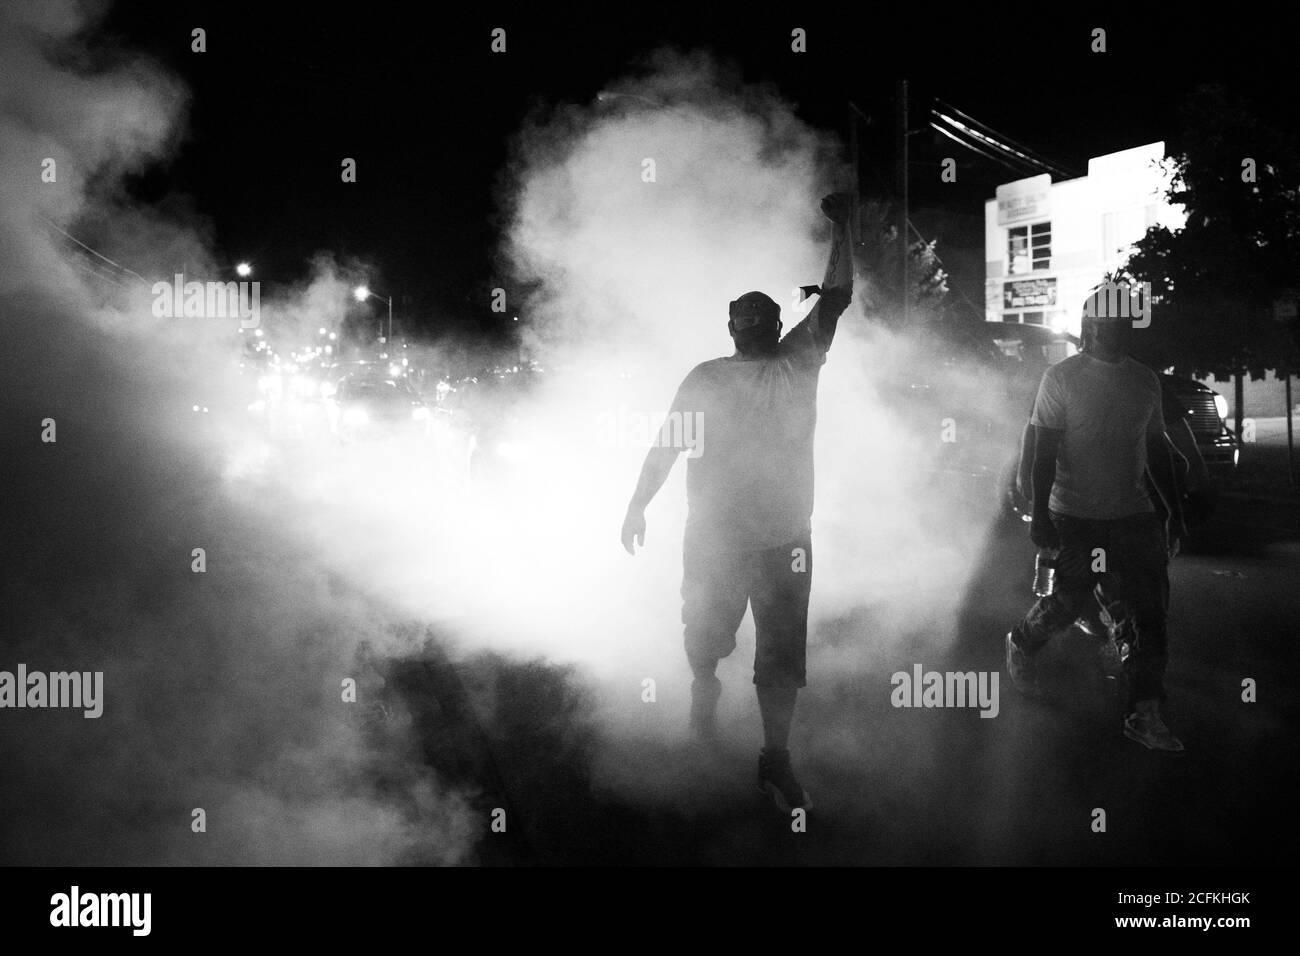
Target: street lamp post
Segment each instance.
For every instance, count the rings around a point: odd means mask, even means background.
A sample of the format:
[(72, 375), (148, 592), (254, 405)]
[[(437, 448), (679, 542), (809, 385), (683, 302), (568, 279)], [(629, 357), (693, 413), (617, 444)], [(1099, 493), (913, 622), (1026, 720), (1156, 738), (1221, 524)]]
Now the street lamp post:
[(391, 296), (386, 298), (377, 294), (372, 292), (367, 286), (363, 285), (358, 287), (354, 290), (354, 295), (358, 301), (363, 301), (372, 296), (386, 302), (388, 309), (388, 316), (387, 335), (385, 340), (386, 344), (391, 343), (392, 331), (392, 300)]

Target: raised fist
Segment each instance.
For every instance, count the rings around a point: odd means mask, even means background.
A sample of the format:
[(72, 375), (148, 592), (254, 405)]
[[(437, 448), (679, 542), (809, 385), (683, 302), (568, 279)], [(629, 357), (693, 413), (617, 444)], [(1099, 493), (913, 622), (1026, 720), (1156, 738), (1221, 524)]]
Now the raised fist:
[(852, 204), (852, 195), (845, 193), (834, 193), (826, 195), (821, 201), (820, 208), (824, 215), (834, 223), (842, 225), (848, 222)]

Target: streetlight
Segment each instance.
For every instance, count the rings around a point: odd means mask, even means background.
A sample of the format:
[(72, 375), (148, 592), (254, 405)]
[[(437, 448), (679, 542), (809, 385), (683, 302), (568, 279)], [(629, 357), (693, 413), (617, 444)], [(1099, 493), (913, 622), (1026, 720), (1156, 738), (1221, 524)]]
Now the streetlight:
[(392, 325), (392, 301), (391, 297), (386, 298), (374, 293), (365, 285), (360, 285), (354, 291), (354, 295), (359, 302), (364, 302), (367, 298), (372, 297), (385, 301), (388, 307), (388, 326), (386, 342), (391, 341)]
[(252, 270), (251, 264), (247, 262), (241, 262), (236, 265), (236, 271), (239, 276), (246, 278), (251, 274)]

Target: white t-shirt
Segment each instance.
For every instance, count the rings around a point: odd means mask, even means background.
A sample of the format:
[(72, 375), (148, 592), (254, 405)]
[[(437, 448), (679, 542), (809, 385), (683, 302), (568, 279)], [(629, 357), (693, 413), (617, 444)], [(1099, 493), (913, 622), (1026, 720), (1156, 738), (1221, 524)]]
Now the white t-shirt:
[(1155, 510), (1144, 485), (1148, 437), (1164, 434), (1160, 381), (1153, 371), (1130, 357), (1110, 364), (1081, 352), (1047, 368), (1039, 387), (1031, 419), (1033, 425), (1062, 431), (1050, 508), (1071, 516), (1090, 519), (1113, 519)]

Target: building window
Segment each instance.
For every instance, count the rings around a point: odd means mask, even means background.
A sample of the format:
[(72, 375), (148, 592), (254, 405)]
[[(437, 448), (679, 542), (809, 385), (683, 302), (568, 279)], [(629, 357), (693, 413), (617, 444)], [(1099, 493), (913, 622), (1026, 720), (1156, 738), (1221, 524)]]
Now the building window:
[(1045, 325), (1045, 314), (1039, 310), (1032, 312), (1025, 312), (1022, 320), (1024, 324), (1041, 325)]
[(1008, 254), (1009, 274), (1014, 275), (1050, 269), (1051, 253), (1051, 222), (1045, 222), (1030, 225), (1010, 228), (1008, 232)]

